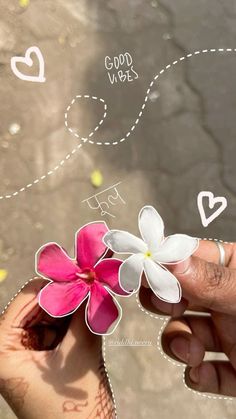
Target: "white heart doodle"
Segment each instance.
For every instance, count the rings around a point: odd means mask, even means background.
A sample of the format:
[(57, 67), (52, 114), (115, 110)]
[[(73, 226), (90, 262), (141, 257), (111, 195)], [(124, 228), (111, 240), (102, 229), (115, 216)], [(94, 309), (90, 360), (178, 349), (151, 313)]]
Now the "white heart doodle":
[[(213, 193), (209, 191), (203, 191), (198, 194), (197, 201), (198, 208), (203, 226), (206, 227), (224, 211), (227, 206), (227, 199), (224, 197), (214, 197)], [(203, 198), (208, 198), (209, 202), (209, 209), (213, 209), (216, 204), (218, 203), (222, 204), (218, 207), (218, 209), (213, 212), (210, 217), (206, 217), (205, 210), (203, 204)]]
[[(16, 56), (11, 58), (11, 68), (14, 74), (20, 79), (26, 81), (37, 82), (41, 82), (41, 83), (46, 81), (46, 79), (44, 76), (44, 59), (42, 54), (39, 48), (35, 46), (33, 46), (27, 49), (24, 57), (20, 57)], [(31, 56), (32, 53), (36, 54), (39, 64), (39, 74), (36, 76), (29, 76), (24, 74), (18, 70), (17, 65), (18, 63), (22, 63), (28, 65), (26, 66), (32, 67), (33, 63)]]

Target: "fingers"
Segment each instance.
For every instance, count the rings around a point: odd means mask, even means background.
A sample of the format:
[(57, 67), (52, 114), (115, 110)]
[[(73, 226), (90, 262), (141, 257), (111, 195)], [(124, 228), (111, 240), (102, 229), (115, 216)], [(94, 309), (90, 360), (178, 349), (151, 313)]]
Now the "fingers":
[[(235, 318), (217, 313), (216, 316), (208, 316), (186, 315), (176, 319), (171, 319), (164, 331), (162, 337), (162, 346), (167, 355), (175, 360), (180, 361), (188, 365), (185, 376), (187, 385), (197, 391), (208, 392), (221, 395), (236, 396), (236, 369)], [(208, 362), (204, 362), (205, 352), (221, 352), (225, 353), (230, 362), (220, 362), (214, 361)]]
[(37, 299), (37, 295), (40, 290), (47, 282), (46, 280), (39, 278), (31, 281), (27, 284), (13, 300), (2, 317), (2, 323), (10, 325), (13, 327), (22, 327), (22, 321), (29, 316), (31, 312), (34, 312), (35, 318), (41, 314), (42, 310), (35, 310), (38, 306)]
[[(6, 311), (0, 320), (0, 338), (2, 342), (6, 341), (4, 337), (10, 330), (14, 331), (17, 341), (15, 347), (19, 348), (23, 346), (26, 349), (33, 349), (37, 350), (54, 349), (60, 342), (60, 353), (69, 354), (72, 347), (80, 348), (84, 347), (90, 350), (94, 345), (100, 348), (101, 344), (101, 339), (90, 332), (85, 322), (85, 305), (83, 305), (71, 316), (67, 316), (56, 319), (50, 316), (39, 306), (37, 297), (40, 290), (46, 285), (48, 281), (39, 278), (29, 282), (16, 297), (11, 303)], [(23, 333), (20, 329), (24, 329)], [(76, 356), (79, 356), (77, 351)]]
[(162, 343), (163, 349), (168, 355), (176, 360), (181, 361), (191, 366), (198, 366), (203, 360), (206, 351), (217, 352), (221, 351), (221, 346), (214, 327), (212, 320), (209, 316), (200, 316), (186, 315), (181, 318), (170, 320), (163, 333), (162, 338)]
[(0, 318), (0, 345), (8, 351), (14, 351), (24, 349), (41, 351), (54, 349), (62, 339), (68, 326), (68, 319), (56, 319), (49, 316), (38, 304), (37, 296), (40, 290), (48, 282), (43, 279), (38, 278), (28, 283), (14, 299), (9, 306), (4, 314)]
[[(183, 292), (183, 297), (180, 303), (176, 304), (170, 304), (162, 301), (151, 292), (145, 292), (144, 288), (148, 288), (143, 279), (140, 291), (140, 301), (144, 308), (154, 313), (169, 315), (175, 317), (180, 316), (188, 307), (188, 310), (208, 312), (212, 309), (231, 314), (236, 314), (236, 306), (235, 302), (236, 296), (236, 270), (225, 268), (219, 265), (219, 250), (214, 241), (209, 241), (201, 240), (198, 248), (193, 257), (182, 263), (175, 265), (168, 265), (167, 267), (178, 279), (181, 284)], [(223, 243), (226, 256), (226, 265), (236, 268), (236, 254), (235, 245)]]
[(146, 288), (145, 286), (141, 286), (139, 293), (139, 300), (142, 306), (148, 311), (161, 316), (165, 315), (173, 317), (173, 318), (181, 316), (185, 310), (197, 312), (210, 312), (204, 307), (199, 305), (195, 305), (188, 302), (183, 297), (180, 302), (176, 304), (171, 304), (163, 301), (156, 297), (150, 288)]
[(187, 307), (187, 301), (183, 299), (178, 303), (176, 304), (170, 304), (161, 300), (157, 298), (150, 288), (145, 288), (147, 287), (143, 286), (140, 289), (139, 294), (139, 298), (140, 302), (145, 309), (153, 313), (162, 315), (163, 314), (168, 315), (174, 317), (180, 317)]
[(196, 391), (211, 393), (232, 397), (236, 397), (236, 373), (230, 363), (225, 361), (214, 361), (210, 362), (203, 362), (197, 367), (191, 368), (187, 367), (185, 374), (185, 380), (187, 385), (191, 388)]
[[(194, 256), (196, 256), (208, 262), (214, 263), (217, 264), (219, 263), (219, 250), (217, 246), (215, 241), (204, 240), (200, 240), (198, 248), (194, 254)], [(225, 264), (228, 268), (232, 260), (235, 250), (235, 245), (233, 245), (229, 243), (221, 243), (224, 247), (225, 253)]]
[(185, 262), (184, 266), (176, 265), (171, 267), (171, 271), (178, 279), (182, 287), (183, 297), (187, 299), (191, 304), (203, 306), (208, 309), (232, 315), (236, 314), (236, 270), (231, 269), (209, 262), (207, 262), (197, 257), (191, 257)]
[(188, 365), (185, 374), (185, 380), (187, 385), (195, 391), (205, 392), (228, 396), (236, 396), (236, 371), (230, 362), (222, 361), (218, 361), (204, 362), (205, 351), (217, 352), (221, 350), (221, 345), (217, 337), (212, 321), (210, 317), (185, 316), (180, 319), (174, 319), (170, 321), (165, 330), (162, 337), (162, 343), (163, 349), (169, 356), (178, 361), (182, 361)]

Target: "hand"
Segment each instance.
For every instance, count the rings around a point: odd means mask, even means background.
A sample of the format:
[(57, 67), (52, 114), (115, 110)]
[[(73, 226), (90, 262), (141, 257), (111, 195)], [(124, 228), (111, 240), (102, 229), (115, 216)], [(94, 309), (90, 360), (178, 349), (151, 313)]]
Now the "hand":
[(0, 392), (14, 411), (18, 418), (27, 419), (40, 419), (44, 417), (48, 419), (73, 418), (93, 418), (98, 417), (102, 419), (114, 417), (114, 409), (105, 371), (101, 350), (102, 340), (100, 336), (93, 335), (88, 329), (85, 323), (83, 306), (72, 316), (55, 319), (46, 314), (38, 305), (36, 297), (39, 291), (47, 282), (41, 279), (37, 279), (30, 282), (18, 295), (10, 305), (6, 312), (0, 318)]
[[(142, 287), (140, 293), (140, 301), (145, 308), (155, 313), (168, 314), (171, 318), (162, 335), (162, 342), (163, 350), (172, 358), (187, 364), (185, 376), (186, 384), (194, 390), (228, 396), (236, 396), (236, 245), (223, 244), (226, 254), (226, 267), (219, 266), (219, 250), (214, 242), (206, 241), (201, 241), (199, 248), (193, 257), (178, 265), (172, 266), (171, 270), (178, 279), (182, 287), (183, 297), (179, 304), (169, 304), (159, 300), (147, 287)], [(203, 360), (206, 352), (213, 352), (212, 360), (208, 361)], [(225, 354), (225, 360), (219, 360), (218, 352)], [(184, 313), (187, 309), (190, 312)]]

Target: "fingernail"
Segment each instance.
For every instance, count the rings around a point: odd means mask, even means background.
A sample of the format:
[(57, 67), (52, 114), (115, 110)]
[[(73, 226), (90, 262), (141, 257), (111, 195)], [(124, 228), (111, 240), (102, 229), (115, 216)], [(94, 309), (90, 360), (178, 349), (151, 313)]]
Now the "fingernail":
[(190, 344), (188, 340), (183, 337), (175, 337), (170, 343), (170, 348), (172, 352), (177, 358), (186, 363), (188, 363), (190, 355)]
[(149, 285), (146, 278), (144, 274), (143, 273), (141, 281), (141, 285), (145, 287), (145, 288), (149, 288)]
[(159, 312), (160, 313), (164, 315), (170, 315), (171, 313), (171, 307), (172, 305), (165, 302), (161, 300), (153, 294), (151, 296), (151, 302), (153, 306), (153, 308)]
[(173, 272), (174, 270), (174, 274), (181, 275), (181, 274), (185, 274), (189, 267), (191, 262), (191, 258), (189, 257), (188, 259), (180, 263), (174, 265)]
[(197, 367), (193, 368), (192, 367), (189, 371), (189, 376), (191, 380), (193, 383), (198, 384), (199, 380), (199, 368)]

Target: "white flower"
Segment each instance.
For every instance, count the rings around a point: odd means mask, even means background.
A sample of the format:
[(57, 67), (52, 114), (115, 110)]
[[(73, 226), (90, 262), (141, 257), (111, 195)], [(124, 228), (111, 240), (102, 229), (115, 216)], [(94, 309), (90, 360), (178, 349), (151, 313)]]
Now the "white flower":
[(138, 220), (139, 228), (142, 238), (141, 239), (126, 231), (112, 230), (106, 233), (103, 240), (107, 246), (117, 253), (121, 253), (132, 254), (132, 256), (128, 257), (120, 267), (119, 276), (120, 285), (124, 290), (136, 292), (140, 288), (142, 274), (144, 272), (149, 285), (157, 297), (170, 303), (176, 303), (180, 301), (182, 293), (180, 285), (176, 277), (162, 265), (180, 263), (192, 255), (196, 250), (198, 246), (199, 240), (183, 234), (177, 234), (164, 238), (164, 224), (162, 218), (152, 206), (145, 206), (140, 211)]

